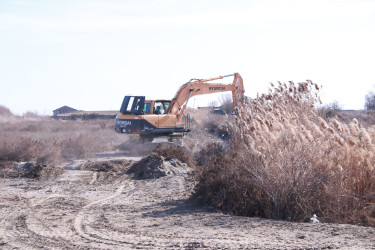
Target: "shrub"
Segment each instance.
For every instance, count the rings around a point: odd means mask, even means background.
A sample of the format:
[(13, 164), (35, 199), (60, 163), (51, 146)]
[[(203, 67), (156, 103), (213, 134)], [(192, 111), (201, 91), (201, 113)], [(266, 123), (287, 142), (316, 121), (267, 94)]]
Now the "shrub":
[(321, 113), (321, 116), (325, 118), (330, 118), (334, 117), (338, 115), (338, 112), (342, 110), (342, 106), (340, 105), (338, 101), (334, 101), (324, 106), (318, 110), (318, 113)]
[(200, 150), (196, 157), (197, 163), (200, 166), (212, 166), (214, 167), (221, 164), (220, 163), (225, 155), (225, 151), (223, 145), (218, 143), (210, 143), (205, 147)]
[(35, 161), (45, 164), (54, 164), (62, 162), (85, 157), (108, 150), (114, 150), (123, 140), (123, 136), (114, 132), (113, 124), (113, 120), (109, 120), (69, 121), (55, 120), (55, 119), (33, 115), (34, 116), (13, 117), (0, 120), (0, 161)]
[(84, 135), (80, 135), (77, 137), (66, 139), (64, 139), (61, 143), (61, 150), (62, 156), (66, 159), (70, 160), (75, 159), (80, 159), (84, 158), (87, 154), (86, 152), (85, 137)]
[(15, 138), (13, 138), (13, 141), (3, 141), (0, 145), (0, 161), (27, 161), (31, 160), (36, 157), (41, 146), (42, 146), (40, 142), (28, 137), (18, 136)]
[(219, 98), (220, 104), (220, 108), (227, 114), (231, 114), (234, 110), (233, 102), (232, 97), (230, 94), (225, 94), (227, 95), (221, 95)]
[(0, 116), (13, 116), (13, 114), (10, 110), (10, 109), (2, 105), (0, 105)]
[(360, 128), (357, 119), (345, 125), (332, 118), (327, 122), (318, 116), (315, 106), (319, 99), (317, 94), (319, 87), (314, 83), (309, 81), (297, 84), (291, 82), (287, 85), (280, 83), (267, 94), (262, 95), (238, 111), (238, 116), (234, 125), (229, 126), (230, 146), (218, 159), (217, 148), (213, 147), (207, 151), (201, 153), (203, 168), (197, 176), (198, 182), (194, 196), (207, 204), (220, 208), (233, 214), (299, 221), (304, 221), (316, 213), (324, 222), (362, 222), (361, 211), (375, 202), (365, 198), (375, 192), (375, 156), (374, 152), (375, 126), (368, 129)]

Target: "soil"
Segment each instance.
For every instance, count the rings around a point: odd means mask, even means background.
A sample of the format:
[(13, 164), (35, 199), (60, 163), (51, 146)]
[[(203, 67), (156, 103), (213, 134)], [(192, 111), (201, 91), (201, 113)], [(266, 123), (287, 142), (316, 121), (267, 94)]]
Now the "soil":
[(161, 156), (155, 155), (152, 155), (145, 157), (138, 162), (133, 165), (127, 172), (133, 174), (133, 178), (138, 179), (154, 179), (163, 177), (169, 175), (182, 175), (187, 177), (190, 170), (186, 163), (182, 163), (176, 159), (165, 160), (165, 158)]
[(54, 179), (58, 176), (63, 173), (63, 169), (34, 162), (23, 162), (19, 163), (15, 163), (12, 167), (8, 168), (4, 168), (0, 173), (3, 177), (14, 178), (20, 177), (25, 178), (34, 178), (46, 180), (49, 179)]
[(308, 248), (330, 248), (375, 249), (375, 228), (352, 225), (345, 225), (321, 223), (299, 223), (233, 216), (228, 215), (202, 207), (189, 200), (194, 184), (186, 164), (175, 161), (169, 162), (162, 158), (126, 159), (107, 159), (96, 159), (77, 161), (67, 164), (64, 170), (50, 167), (49, 171), (41, 172), (37, 178), (7, 177), (0, 179), (0, 249), (126, 249), (130, 248), (153, 249), (200, 248), (217, 249), (270, 248), (285, 249)]

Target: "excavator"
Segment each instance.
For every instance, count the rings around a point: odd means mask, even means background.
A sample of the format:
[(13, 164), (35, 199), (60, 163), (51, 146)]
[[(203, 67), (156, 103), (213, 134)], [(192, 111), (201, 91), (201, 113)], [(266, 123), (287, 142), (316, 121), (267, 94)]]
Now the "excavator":
[[(182, 118), (189, 101), (193, 96), (209, 94), (230, 91), (232, 92), (233, 103), (234, 107), (240, 106), (245, 103), (243, 80), (238, 72), (233, 74), (225, 75), (207, 79), (192, 79), (180, 87), (172, 100), (159, 99), (157, 100), (145, 100), (145, 96), (125, 96), (120, 109), (120, 114), (117, 115), (115, 121), (115, 131), (120, 133), (133, 134), (139, 134), (142, 141), (152, 141), (155, 137), (167, 136), (170, 142), (177, 138), (182, 138), (184, 134), (190, 132), (190, 116), (185, 116), (184, 122)], [(234, 76), (232, 84), (213, 83), (212, 81)]]

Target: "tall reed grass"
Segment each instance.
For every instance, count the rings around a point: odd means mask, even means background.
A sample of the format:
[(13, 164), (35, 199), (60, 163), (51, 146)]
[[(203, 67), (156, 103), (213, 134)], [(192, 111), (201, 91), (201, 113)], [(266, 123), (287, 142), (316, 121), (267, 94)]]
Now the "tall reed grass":
[(237, 117), (234, 124), (229, 124), (230, 149), (225, 151), (217, 146), (211, 146), (212, 152), (202, 152), (204, 161), (202, 170), (198, 176), (198, 183), (195, 190), (195, 197), (210, 205), (218, 207), (233, 214), (299, 221), (306, 221), (315, 213), (325, 222), (358, 222), (370, 224), (367, 212), (375, 203), (375, 125), (364, 129), (355, 118), (347, 124), (334, 119), (326, 120), (320, 117), (316, 108), (319, 101), (319, 86), (311, 81), (297, 83), (292, 82), (273, 84), (268, 93), (259, 96), (237, 111)]

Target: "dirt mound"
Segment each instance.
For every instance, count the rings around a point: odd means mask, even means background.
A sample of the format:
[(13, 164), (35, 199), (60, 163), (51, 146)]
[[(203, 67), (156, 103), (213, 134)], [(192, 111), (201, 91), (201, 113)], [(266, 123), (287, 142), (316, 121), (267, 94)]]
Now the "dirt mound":
[(124, 172), (128, 170), (129, 166), (132, 162), (131, 160), (111, 160), (107, 161), (89, 161), (85, 163), (81, 166), (81, 170), (86, 170), (100, 172)]
[(182, 163), (176, 159), (165, 160), (165, 158), (161, 156), (155, 155), (152, 155), (145, 157), (141, 160), (133, 165), (128, 172), (134, 174), (134, 179), (155, 179), (169, 175), (187, 175), (191, 170), (186, 163)]
[(193, 157), (190, 151), (185, 147), (174, 144), (168, 143), (159, 143), (156, 148), (152, 150), (152, 153), (161, 156), (166, 160), (176, 159), (187, 164), (189, 167), (193, 167), (195, 164)]
[(45, 179), (54, 178), (63, 173), (64, 171), (62, 168), (46, 165), (34, 162), (20, 162), (22, 163), (17, 163), (12, 167), (3, 171), (3, 176), (6, 177), (15, 178), (19, 177), (24, 178), (30, 178)]

